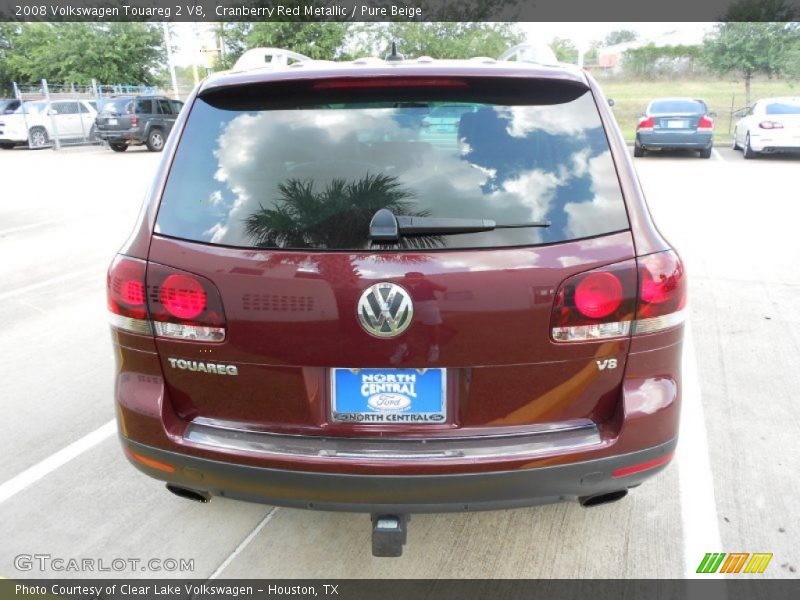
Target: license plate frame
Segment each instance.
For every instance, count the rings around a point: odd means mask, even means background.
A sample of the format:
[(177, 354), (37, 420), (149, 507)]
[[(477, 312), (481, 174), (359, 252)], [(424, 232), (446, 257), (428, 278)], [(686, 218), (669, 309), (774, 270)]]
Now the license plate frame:
[[(408, 425), (441, 425), (447, 423), (447, 370), (443, 368), (417, 369), (389, 368), (331, 368), (329, 372), (330, 386), (329, 416), (332, 422), (342, 424), (403, 426)], [(353, 385), (360, 385), (356, 391)], [(365, 376), (373, 376), (365, 381)]]

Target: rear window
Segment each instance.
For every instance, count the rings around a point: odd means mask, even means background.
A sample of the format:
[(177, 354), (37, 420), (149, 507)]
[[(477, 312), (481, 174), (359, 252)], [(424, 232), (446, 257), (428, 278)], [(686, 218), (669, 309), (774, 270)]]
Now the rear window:
[(368, 237), (370, 221), (377, 210), (388, 207), (395, 215), (491, 219), (504, 226), (549, 221), (547, 228), (521, 227), (466, 234), (402, 238), (399, 248), (459, 248), (537, 245), (591, 237), (629, 228), (626, 213), (604, 129), (590, 91), (576, 85), (553, 94), (551, 82), (528, 90), (515, 81), (509, 93), (448, 93), (444, 99), (429, 91), (393, 91), (388, 99), (377, 94), (334, 94), (329, 98), (305, 92), (271, 104), (252, 99), (278, 96), (240, 89), (239, 96), (196, 100), (177, 149), (159, 209), (156, 232), (178, 238), (227, 246), (299, 249), (376, 250), (399, 247), (373, 244)]
[(100, 100), (100, 112), (105, 113), (118, 114), (116, 115), (130, 114), (133, 109), (133, 104), (132, 99), (128, 98), (114, 98), (116, 99)]
[(789, 114), (793, 115), (800, 114), (800, 102), (796, 103), (788, 102), (774, 102), (766, 105), (765, 112), (766, 114), (773, 115)]
[(703, 102), (695, 100), (656, 100), (650, 104), (649, 114), (705, 114), (707, 110), (706, 106)]

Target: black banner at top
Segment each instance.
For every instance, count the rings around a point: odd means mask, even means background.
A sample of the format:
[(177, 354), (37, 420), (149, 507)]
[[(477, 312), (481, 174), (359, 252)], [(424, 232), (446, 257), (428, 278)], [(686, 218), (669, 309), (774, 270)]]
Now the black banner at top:
[(735, 21), (800, 21), (800, 0), (590, 0), (262, 0), (0, 0), (0, 21), (85, 22), (136, 21), (174, 22), (291, 21), (400, 21), (423, 22), (440, 21), (473, 22), (656, 22), (663, 21), (705, 22), (726, 20)]

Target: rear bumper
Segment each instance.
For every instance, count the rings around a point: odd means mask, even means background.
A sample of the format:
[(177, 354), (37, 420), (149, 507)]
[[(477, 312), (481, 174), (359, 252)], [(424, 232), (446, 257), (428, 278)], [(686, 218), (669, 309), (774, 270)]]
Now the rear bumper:
[[(121, 438), (125, 449), (147, 459), (172, 466), (175, 470), (169, 473), (132, 460), (133, 464), (148, 475), (175, 485), (224, 497), (287, 507), (350, 512), (426, 513), (505, 509), (551, 503), (626, 489), (638, 485), (666, 467), (676, 446), (676, 439), (644, 450), (621, 455), (560, 465), (510, 471), (424, 475), (387, 475), (328, 473), (266, 468), (216, 461), (154, 448)], [(616, 470), (652, 462), (658, 466), (623, 476), (613, 477)]]
[(775, 152), (786, 152), (793, 153), (800, 152), (800, 140), (795, 142), (788, 140), (762, 139), (755, 139), (751, 137), (751, 149), (757, 152), (762, 152), (766, 153)]
[(97, 134), (98, 138), (108, 142), (124, 142), (143, 143), (142, 131), (107, 131), (99, 130)]
[(709, 133), (699, 134), (691, 133), (661, 132), (637, 133), (637, 142), (646, 149), (696, 149), (700, 150), (704, 149), (711, 148), (713, 144), (713, 134)]

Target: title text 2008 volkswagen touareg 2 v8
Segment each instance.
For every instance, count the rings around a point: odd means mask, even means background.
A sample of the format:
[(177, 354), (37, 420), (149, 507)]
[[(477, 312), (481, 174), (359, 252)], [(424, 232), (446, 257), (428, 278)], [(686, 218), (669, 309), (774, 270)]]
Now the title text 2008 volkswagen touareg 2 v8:
[(206, 501), (214, 495), (292, 507), (372, 513), (375, 554), (399, 554), (408, 513), (510, 508), (569, 499), (590, 505), (618, 499), (671, 461), (677, 438), (680, 394), (680, 358), (686, 285), (683, 264), (652, 223), (623, 140), (605, 99), (592, 77), (573, 67), (490, 61), (307, 62), (281, 69), (266, 68), (213, 75), (197, 88), (178, 121), (134, 232), (109, 268), (108, 297), (117, 362), (116, 397), (121, 442), (131, 463), (181, 496)]

